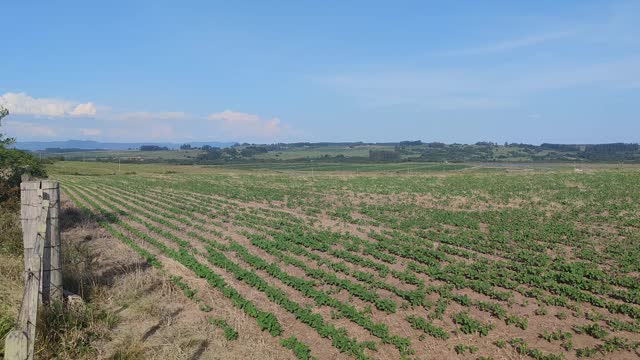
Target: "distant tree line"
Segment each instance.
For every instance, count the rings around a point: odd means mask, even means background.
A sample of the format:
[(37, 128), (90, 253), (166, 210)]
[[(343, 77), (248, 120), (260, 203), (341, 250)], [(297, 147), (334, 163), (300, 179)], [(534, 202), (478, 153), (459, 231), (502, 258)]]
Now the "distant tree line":
[(90, 149), (70, 148), (47, 148), (41, 152), (48, 153), (66, 153), (79, 152), (100, 151), (105, 151), (105, 149)]
[(613, 143), (609, 144), (603, 144), (585, 145), (585, 153), (604, 153), (609, 154), (613, 153), (638, 151), (640, 149), (640, 145), (636, 143), (637, 144), (617, 143)]
[(138, 149), (141, 151), (165, 151), (169, 150), (169, 148), (165, 146), (153, 145), (143, 145)]
[(369, 160), (376, 161), (396, 161), (400, 159), (400, 154), (398, 151), (380, 150), (369, 150)]
[[(221, 162), (257, 160), (256, 156), (272, 152), (289, 150), (299, 148), (317, 148), (321, 149), (328, 146), (337, 147), (353, 148), (359, 146), (374, 145), (386, 148), (370, 149), (367, 158), (358, 158), (362, 161), (373, 161), (396, 162), (400, 161), (461, 162), (525, 161), (640, 161), (640, 148), (638, 144), (619, 143), (586, 145), (574, 144), (558, 144), (544, 143), (540, 145), (535, 145), (520, 143), (504, 143), (504, 145), (489, 141), (480, 141), (473, 144), (448, 144), (440, 142), (433, 142), (425, 143), (420, 140), (385, 143), (345, 142), (335, 143), (327, 142), (313, 143), (309, 142), (262, 144), (254, 144), (244, 143), (221, 149), (207, 145), (201, 147), (202, 153), (197, 156), (196, 161), (205, 162)], [(325, 154), (317, 156), (319, 160), (350, 161), (348, 157)], [(184, 144), (179, 148), (183, 150), (197, 149), (188, 144)], [(164, 149), (155, 145), (154, 150)]]
[(565, 151), (563, 152), (579, 151), (581, 150), (580, 145), (572, 144), (554, 144), (544, 143), (540, 145), (540, 149), (546, 150)]
[(419, 146), (423, 144), (421, 140), (416, 140), (418, 141), (402, 141), (397, 145), (402, 146)]
[[(306, 150), (317, 150), (318, 154), (312, 159), (320, 161), (345, 162), (362, 161), (385, 162), (415, 161), (436, 162), (579, 162), (640, 162), (640, 146), (636, 143), (584, 144), (560, 144), (544, 143), (540, 145), (507, 142), (500, 144), (490, 141), (479, 141), (473, 144), (448, 144), (441, 142), (424, 142), (419, 140), (384, 143), (347, 142), (332, 143), (328, 142), (313, 143), (309, 142), (263, 144), (237, 143), (229, 147), (221, 148), (205, 145), (199, 148), (187, 143), (180, 146), (180, 150), (201, 150), (196, 154), (190, 155), (178, 161), (186, 163), (197, 163), (212, 164), (234, 162), (285, 161), (279, 159), (279, 153), (297, 149)], [(152, 151), (169, 150), (166, 146), (144, 145), (138, 148), (143, 151)], [(349, 155), (347, 150), (356, 148), (367, 149), (368, 155)], [(76, 149), (46, 149), (52, 152), (72, 152)], [(310, 160), (306, 154), (296, 159), (286, 156), (290, 160)], [(323, 148), (332, 146), (331, 152), (323, 153)], [(345, 152), (341, 153), (339, 148), (344, 148)], [(160, 159), (152, 161), (173, 161)]]
[(233, 160), (241, 158), (241, 152), (235, 147), (230, 147), (221, 149), (216, 147), (206, 145), (201, 148), (205, 152), (198, 155), (196, 160), (205, 161), (228, 160)]

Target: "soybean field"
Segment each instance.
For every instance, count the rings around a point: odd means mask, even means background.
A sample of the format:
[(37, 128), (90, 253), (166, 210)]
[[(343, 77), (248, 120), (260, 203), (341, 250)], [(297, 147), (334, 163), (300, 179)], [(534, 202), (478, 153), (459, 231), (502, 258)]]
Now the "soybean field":
[(633, 359), (640, 357), (640, 168), (595, 168), (579, 172), (571, 168), (543, 168), (518, 171), (457, 166), (429, 165), (413, 171), (378, 172), (366, 166), (309, 171), (310, 166), (271, 169), (146, 165), (135, 165), (104, 171), (96, 164), (75, 164), (85, 172), (52, 167), (52, 176), (61, 182), (62, 191), (77, 207), (92, 215), (114, 240), (122, 242), (149, 264), (170, 273), (172, 282), (201, 309), (210, 326), (202, 330), (218, 332), (230, 341), (253, 341), (235, 325), (240, 321), (249, 322), (254, 331), (274, 339), (274, 344), (290, 350), (291, 358), (424, 359), (555, 359), (600, 358)]

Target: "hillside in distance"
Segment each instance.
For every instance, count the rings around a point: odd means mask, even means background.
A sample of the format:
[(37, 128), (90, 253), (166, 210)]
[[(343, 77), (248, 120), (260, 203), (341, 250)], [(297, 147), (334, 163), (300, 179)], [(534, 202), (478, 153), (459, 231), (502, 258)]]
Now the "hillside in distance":
[(439, 142), (423, 142), (418, 140), (380, 143), (350, 142), (308, 142), (265, 144), (211, 143), (197, 142), (185, 144), (165, 143), (105, 143), (82, 141), (75, 141), (43, 143), (21, 143), (16, 147), (38, 152), (45, 156), (54, 156), (61, 160), (105, 161), (162, 162), (185, 164), (208, 164), (258, 162), (295, 162), (304, 161), (327, 162), (388, 162), (392, 163), (413, 162), (437, 162), (444, 163), (481, 162), (523, 163), (538, 162), (613, 163), (640, 163), (640, 146), (636, 143), (582, 144), (555, 144), (545, 143), (538, 145), (518, 143), (507, 143), (501, 144), (483, 141), (472, 144), (447, 144)]
[[(111, 142), (101, 142), (89, 140), (67, 140), (65, 141), (24, 141), (26, 142), (19, 141), (15, 144), (15, 148), (22, 150), (33, 151), (42, 151), (48, 149), (68, 149), (91, 150), (123, 150), (138, 149), (144, 145), (157, 145), (162, 147), (166, 147), (170, 149), (178, 149), (182, 143), (160, 142), (133, 142), (129, 143)], [(199, 147), (207, 145), (214, 147), (222, 148), (234, 145), (234, 142), (195, 142), (191, 145)]]
[(262, 145), (242, 144), (224, 149), (211, 149), (197, 158), (203, 161), (216, 161), (259, 160), (263, 161), (284, 160), (296, 161), (301, 160), (340, 162), (450, 162), (626, 162), (631, 163), (640, 162), (640, 146), (636, 144), (615, 143), (611, 144), (545, 144), (537, 145), (514, 143), (499, 144), (491, 142), (478, 142), (474, 144), (448, 144), (437, 142), (426, 143), (421, 141), (402, 141), (393, 143), (298, 143)]

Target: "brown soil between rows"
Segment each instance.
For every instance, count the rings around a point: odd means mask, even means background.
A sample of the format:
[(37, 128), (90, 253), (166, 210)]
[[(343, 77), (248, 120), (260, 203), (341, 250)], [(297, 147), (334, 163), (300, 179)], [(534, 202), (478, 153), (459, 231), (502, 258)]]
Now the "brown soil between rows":
[[(546, 330), (551, 331), (555, 330), (558, 322), (550, 315), (561, 310), (555, 309), (550, 307), (549, 316), (536, 316), (536, 322), (530, 322), (530, 328), (522, 334), (517, 330), (517, 337), (523, 337), (531, 347), (547, 351), (556, 353), (561, 351), (558, 344), (551, 344), (538, 337), (539, 330)], [(509, 357), (513, 356), (512, 350), (500, 350), (493, 346), (490, 339), (508, 339), (515, 336), (513, 327), (506, 327), (503, 322), (496, 322), (497, 328), (490, 332), (490, 336), (483, 338), (472, 337), (467, 339), (465, 336), (454, 336), (457, 342), (448, 341), (453, 344), (460, 342), (467, 344), (472, 344), (477, 341), (482, 350), (477, 355), (482, 355), (487, 354), (496, 357), (501, 355), (490, 352), (486, 352), (482, 349), (487, 349), (494, 351), (505, 352), (505, 357)], [(426, 354), (434, 355), (440, 348), (441, 341), (431, 345), (427, 340), (422, 342), (413, 340), (414, 346), (418, 351), (418, 344), (424, 344), (424, 351), (431, 351)], [(574, 334), (574, 347), (579, 347), (592, 346), (595, 342), (591, 337)], [(482, 319), (486, 318), (487, 314), (476, 310), (472, 308), (470, 312), (475, 317)], [(632, 353), (624, 352), (616, 353), (616, 358), (624, 358), (628, 355), (634, 357)], [(528, 314), (533, 312), (536, 306), (532, 305), (530, 309), (523, 309), (517, 313)], [(457, 308), (458, 304), (452, 303), (445, 316), (447, 319), (447, 314)], [(225, 231), (233, 233), (237, 230), (232, 227), (228, 227)], [(451, 355), (451, 346), (448, 346), (448, 350), (441, 353)], [(574, 324), (584, 323), (583, 321), (579, 320), (571, 323)], [(565, 327), (565, 331), (570, 330)], [(509, 338), (504, 336), (509, 334)], [(473, 297), (478, 294), (472, 294)], [(252, 252), (256, 249), (252, 248)], [(562, 322), (566, 325), (566, 321)]]
[[(224, 279), (226, 283), (238, 291), (244, 298), (253, 302), (257, 308), (265, 311), (269, 311), (275, 314), (283, 328), (283, 336), (285, 337), (293, 335), (308, 345), (311, 349), (313, 355), (323, 359), (332, 359), (347, 358), (344, 354), (339, 353), (336, 349), (332, 347), (330, 340), (321, 337), (310, 327), (300, 322), (291, 314), (269, 300), (265, 294), (235, 279), (233, 275), (225, 271), (215, 267), (209, 266), (211, 270)], [(199, 279), (189, 270), (174, 260), (165, 257), (156, 249), (141, 242), (137, 244), (161, 259), (163, 264), (169, 263), (172, 269), (180, 269), (185, 278), (200, 283), (197, 289), (201, 291), (212, 291), (222, 296), (217, 290), (212, 290), (206, 281)], [(148, 234), (153, 235), (155, 239), (161, 241), (167, 245), (172, 242), (155, 234)], [(200, 263), (208, 264), (205, 259), (199, 258)], [(255, 323), (254, 319), (248, 318), (249, 322)], [(270, 337), (268, 333), (263, 332), (261, 333)], [(133, 221), (126, 221), (131, 225)], [(290, 358), (291, 352), (288, 353)], [(246, 319), (246, 315), (242, 314)]]
[[(79, 224), (62, 233), (63, 246), (85, 245), (92, 255), (92, 267), (101, 287), (91, 302), (112, 312), (120, 319), (116, 327), (111, 330), (111, 336), (94, 344), (98, 358), (110, 358), (126, 349), (132, 356), (155, 359), (294, 359), (291, 351), (280, 346), (275, 339), (259, 330), (253, 319), (248, 318), (239, 310), (235, 308), (220, 293), (207, 291), (204, 287), (200, 293), (215, 310), (209, 314), (203, 312), (170, 283), (168, 276), (149, 266), (130, 248), (91, 221), (85, 224)], [(213, 328), (205, 321), (208, 315), (223, 318), (240, 333), (236, 342), (226, 340), (221, 331)], [(67, 198), (63, 189), (62, 200), (62, 209), (72, 209), (76, 206)], [(177, 268), (171, 270), (172, 274), (180, 275)], [(83, 200), (79, 199), (82, 204), (90, 208)]]
[[(357, 325), (345, 319), (331, 319), (331, 313), (333, 309), (325, 306), (319, 307), (316, 306), (313, 311), (323, 316), (326, 322), (347, 329), (350, 336), (353, 336), (360, 341), (375, 341), (380, 339), (372, 337), (368, 332)], [(313, 301), (305, 297), (297, 291), (289, 287), (265, 272), (260, 270), (255, 270), (255, 272), (272, 286), (279, 289), (288, 295), (289, 299), (293, 300), (302, 305), (306, 304), (313, 305)], [(255, 247), (245, 238), (232, 231), (229, 235), (233, 240), (248, 248), (253, 255), (257, 255), (269, 262), (276, 263), (280, 263), (279, 260), (260, 249)], [(390, 345), (380, 345), (375, 355), (384, 358), (395, 358), (399, 356), (396, 350), (392, 349)], [(286, 266), (290, 275), (298, 276), (306, 280), (311, 280), (301, 270), (291, 266)], [(251, 267), (233, 253), (226, 253), (225, 255), (243, 268), (249, 269)], [(206, 252), (203, 245), (191, 240), (192, 245), (201, 253)], [(168, 228), (151, 220), (147, 219), (150, 223), (161, 228), (166, 231), (174, 233)], [(157, 239), (166, 243), (170, 241), (158, 235), (149, 233)], [(197, 256), (202, 263), (207, 263), (202, 257)], [(120, 209), (125, 210), (125, 209), (119, 206)], [(132, 205), (134, 208), (138, 205)]]
[[(465, 250), (487, 259), (499, 261), (506, 260), (498, 256), (483, 254), (469, 249), (463, 248), (453, 245), (446, 245), (456, 248)], [(247, 204), (250, 208), (267, 209), (266, 205), (261, 203), (238, 203), (238, 205), (247, 206)], [(342, 224), (333, 219), (324, 218), (323, 220), (327, 228), (332, 228), (332, 226), (341, 226)], [(288, 209), (278, 210), (292, 215), (304, 217), (307, 216), (301, 212)], [(599, 309), (589, 304), (580, 304), (582, 308), (588, 311), (597, 311)], [(618, 314), (608, 314), (611, 316), (620, 320), (629, 320), (626, 317)], [(460, 261), (468, 262), (470, 260), (453, 255), (449, 255), (453, 258)], [(210, 195), (207, 197), (218, 200), (220, 198), (214, 195)], [(616, 299), (609, 299), (609, 300), (617, 303), (621, 303), (621, 301)], [(362, 233), (361, 236), (366, 239), (370, 240), (366, 234)], [(400, 271), (404, 269), (399, 266), (395, 269)], [(507, 290), (498, 287), (497, 290)], [(523, 298), (516, 293), (517, 297)], [(367, 255), (362, 255), (365, 257), (370, 257)], [(223, 200), (226, 201), (235, 201), (233, 200)], [(400, 258), (398, 259), (401, 261), (404, 259)], [(435, 242), (436, 245), (440, 243)], [(353, 226), (355, 225), (351, 224), (349, 225)], [(373, 261), (373, 258), (369, 259)]]

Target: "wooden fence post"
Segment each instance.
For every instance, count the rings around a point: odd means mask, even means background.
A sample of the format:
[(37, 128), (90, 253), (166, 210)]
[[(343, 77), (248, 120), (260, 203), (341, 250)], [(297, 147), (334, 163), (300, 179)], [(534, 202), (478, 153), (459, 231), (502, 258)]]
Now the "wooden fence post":
[(42, 194), (39, 181), (21, 182), (21, 223), (23, 234), (25, 281), (26, 281), (29, 274), (28, 270), (31, 263), (31, 259), (37, 235), (37, 225), (42, 208)]
[(41, 295), (42, 271), (42, 261), (44, 246), (46, 235), (46, 221), (49, 205), (48, 200), (42, 200), (41, 209), (41, 213), (36, 224), (36, 239), (33, 245), (32, 253), (30, 257), (30, 263), (26, 270), (28, 271), (27, 275), (27, 280), (25, 283), (25, 290), (22, 301), (21, 310), (19, 316), (19, 325), (26, 336), (28, 348), (27, 353), (27, 359), (32, 360), (34, 357), (37, 317), (38, 313), (38, 305), (42, 299)]
[(45, 195), (40, 181), (22, 182), (21, 187), (21, 223), (23, 230), (24, 258), (25, 274), (25, 287), (18, 319), (17, 329), (9, 333), (5, 341), (5, 357), (10, 360), (17, 359), (23, 360), (28, 359), (33, 359), (35, 347), (35, 338), (38, 308), (41, 298), (43, 259), (45, 242), (49, 231), (47, 221), (49, 217), (50, 203), (48, 199), (44, 199)]
[(53, 302), (62, 302), (63, 298), (61, 263), (61, 247), (59, 221), (60, 200), (59, 187), (59, 182), (48, 180), (41, 180), (40, 182), (44, 200), (49, 200), (49, 207), (47, 221), (47, 229), (44, 249), (42, 269), (42, 288), (43, 303), (47, 304)]
[(63, 299), (61, 265), (60, 261), (61, 247), (59, 221), (60, 198), (58, 182), (45, 180), (23, 182), (21, 186), (21, 218), (23, 233), (25, 271), (29, 263), (37, 231), (35, 223), (40, 213), (42, 200), (49, 200), (49, 211), (47, 219), (47, 230), (45, 239), (41, 270), (41, 286), (42, 302), (46, 304), (53, 302), (61, 302)]

